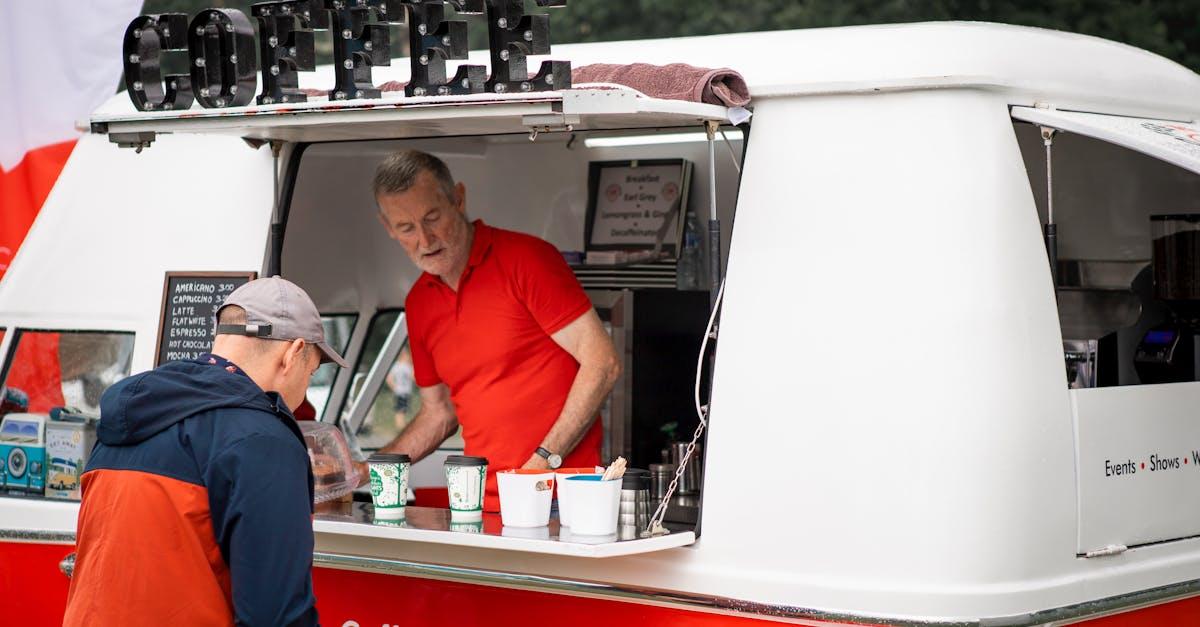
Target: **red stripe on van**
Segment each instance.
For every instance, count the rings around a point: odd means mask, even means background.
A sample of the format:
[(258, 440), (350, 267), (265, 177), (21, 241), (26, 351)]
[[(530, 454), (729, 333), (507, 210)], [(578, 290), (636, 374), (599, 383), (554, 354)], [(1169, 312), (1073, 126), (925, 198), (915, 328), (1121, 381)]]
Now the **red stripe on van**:
[(72, 140), (30, 150), (19, 164), (10, 171), (0, 170), (0, 216), (0, 278), (2, 278), (74, 148), (76, 141)]

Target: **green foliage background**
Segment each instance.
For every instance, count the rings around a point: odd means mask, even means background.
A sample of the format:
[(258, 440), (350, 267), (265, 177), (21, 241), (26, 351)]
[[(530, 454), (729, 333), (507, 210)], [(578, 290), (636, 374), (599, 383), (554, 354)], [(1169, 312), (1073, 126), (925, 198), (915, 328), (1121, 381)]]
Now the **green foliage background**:
[[(1004, 2), (980, 0), (568, 0), (566, 8), (538, 9), (534, 0), (527, 0), (531, 12), (550, 11), (552, 42), (563, 43), (673, 37), (721, 33), (942, 20), (976, 20), (1042, 27), (1098, 36), (1136, 46), (1165, 56), (1200, 71), (1200, 0), (1015, 0)], [(191, 16), (208, 7), (237, 7), (248, 14), (251, 2), (230, 0), (146, 0), (144, 13), (183, 12)], [(317, 36), (321, 63), (331, 62), (329, 37)], [(472, 47), (486, 47), (486, 35), (482, 26), (472, 27)], [(393, 41), (407, 47), (403, 29), (393, 31)]]

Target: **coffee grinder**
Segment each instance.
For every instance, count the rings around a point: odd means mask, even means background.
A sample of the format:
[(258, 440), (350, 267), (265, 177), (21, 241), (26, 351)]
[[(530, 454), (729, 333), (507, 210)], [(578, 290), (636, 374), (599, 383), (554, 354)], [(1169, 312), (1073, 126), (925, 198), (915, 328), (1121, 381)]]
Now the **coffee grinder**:
[(1200, 370), (1197, 361), (1200, 355), (1196, 345), (1200, 338), (1200, 213), (1182, 214), (1152, 215), (1150, 219), (1153, 242), (1153, 256), (1154, 298), (1164, 304), (1170, 311), (1169, 320), (1144, 332), (1135, 352), (1135, 369), (1142, 383), (1161, 383), (1195, 381)]

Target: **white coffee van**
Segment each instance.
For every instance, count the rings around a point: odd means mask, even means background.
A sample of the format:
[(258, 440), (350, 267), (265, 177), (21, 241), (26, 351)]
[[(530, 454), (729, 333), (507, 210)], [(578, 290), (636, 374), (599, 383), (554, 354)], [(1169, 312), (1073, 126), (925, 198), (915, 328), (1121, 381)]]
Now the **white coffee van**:
[[(543, 535), (508, 533), (496, 522), (454, 530), (436, 507), (412, 506), (407, 526), (371, 524), (368, 504), (357, 501), (317, 514), (314, 577), (322, 622), (333, 625), (505, 623), (509, 619), (567, 621), (570, 625), (754, 623), (934, 625), (1184, 624), (1200, 614), (1200, 401), (1187, 297), (1162, 293), (1165, 285), (1190, 286), (1186, 260), (1200, 258), (1187, 240), (1200, 210), (1200, 75), (1144, 50), (1081, 35), (993, 24), (932, 23), (555, 46), (552, 57), (574, 63), (680, 62), (741, 72), (753, 97), (746, 110), (656, 98), (616, 86), (580, 86), (564, 91), (330, 101), (175, 112), (137, 112), (122, 93), (96, 112), (0, 288), (0, 352), (6, 377), (37, 352), (25, 343), (52, 340), (62, 367), (58, 401), (91, 407), (97, 388), (159, 361), (167, 273), (283, 275), (310, 292), (354, 368), (321, 374), (310, 397), (323, 421), (338, 422), (367, 450), (402, 427), (411, 408), (385, 376), (404, 354), (403, 299), (419, 273), (379, 226), (369, 184), (376, 164), (392, 150), (413, 146), (441, 156), (467, 188), (470, 217), (542, 237), (566, 252), (589, 249), (589, 168), (596, 163), (680, 159), (691, 167), (686, 205), (703, 229), (707, 288), (725, 286), (717, 317), (710, 320), (716, 289), (676, 290), (678, 267), (669, 262), (578, 269), (629, 361), (606, 414), (606, 454), (626, 453), (639, 467), (658, 462), (663, 428), (674, 422), (676, 440), (691, 441), (700, 403), (712, 407), (695, 463), (704, 467), (698, 495), (674, 495), (665, 535), (593, 542), (552, 525)], [(4, 617), (15, 624), (37, 605), (61, 613), (68, 579), (46, 564), (70, 565), (77, 504), (16, 496), (0, 498), (0, 559), (31, 574), (6, 592)], [(441, 486), (437, 455), (414, 468), (419, 503)], [(406, 61), (375, 69), (375, 82), (407, 79)], [(329, 68), (301, 78), (305, 87), (329, 87)], [(695, 373), (711, 358), (712, 371), (693, 398)]]

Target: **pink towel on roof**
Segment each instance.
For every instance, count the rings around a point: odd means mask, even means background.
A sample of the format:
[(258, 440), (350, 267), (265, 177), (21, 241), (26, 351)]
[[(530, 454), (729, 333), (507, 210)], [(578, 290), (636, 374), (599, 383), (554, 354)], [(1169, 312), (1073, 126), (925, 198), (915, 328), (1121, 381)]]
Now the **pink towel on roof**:
[(654, 98), (681, 100), (735, 107), (745, 106), (751, 100), (744, 78), (737, 72), (727, 68), (714, 69), (696, 67), (688, 64), (678, 63), (661, 66), (639, 63), (625, 65), (611, 64), (593, 64), (575, 68), (572, 73), (573, 84), (578, 85), (586, 83), (614, 83), (628, 86)]

